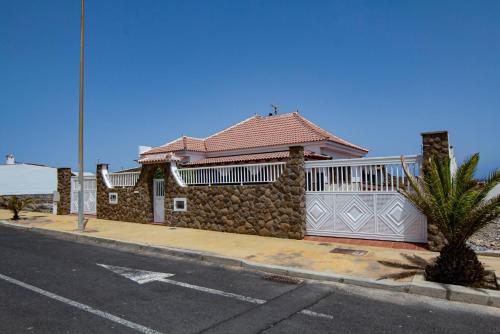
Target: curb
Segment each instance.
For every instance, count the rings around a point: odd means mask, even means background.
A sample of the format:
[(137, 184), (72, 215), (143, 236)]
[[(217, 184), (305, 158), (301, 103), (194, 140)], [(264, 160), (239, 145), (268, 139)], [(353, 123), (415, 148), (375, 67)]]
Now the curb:
[(497, 257), (500, 257), (500, 251), (491, 250), (489, 251), (478, 251), (475, 253), (479, 256)]
[(282, 266), (262, 264), (235, 258), (221, 256), (213, 254), (186, 249), (182, 249), (129, 242), (68, 232), (63, 232), (36, 227), (19, 225), (0, 220), (0, 226), (26, 231), (30, 231), (63, 240), (72, 241), (84, 244), (95, 245), (134, 253), (141, 252), (146, 254), (171, 256), (206, 262), (223, 266), (241, 267), (247, 269), (256, 270), (279, 275), (284, 275), (298, 278), (340, 283), (363, 287), (420, 295), (441, 299), (500, 308), (500, 291), (470, 288), (456, 285), (444, 284), (426, 281), (421, 275), (415, 276), (412, 281), (401, 283), (390, 279), (377, 280), (346, 275), (319, 272)]

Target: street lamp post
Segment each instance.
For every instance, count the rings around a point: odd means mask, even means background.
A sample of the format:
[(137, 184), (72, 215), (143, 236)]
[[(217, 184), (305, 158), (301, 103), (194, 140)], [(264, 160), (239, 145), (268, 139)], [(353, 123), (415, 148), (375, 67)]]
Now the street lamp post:
[(79, 94), (79, 127), (78, 150), (79, 171), (78, 180), (79, 185), (78, 198), (78, 219), (77, 228), (80, 232), (84, 230), (84, 173), (83, 150), (83, 94), (84, 90), (83, 86), (84, 78), (84, 0), (81, 0), (81, 10), (80, 33), (80, 71)]

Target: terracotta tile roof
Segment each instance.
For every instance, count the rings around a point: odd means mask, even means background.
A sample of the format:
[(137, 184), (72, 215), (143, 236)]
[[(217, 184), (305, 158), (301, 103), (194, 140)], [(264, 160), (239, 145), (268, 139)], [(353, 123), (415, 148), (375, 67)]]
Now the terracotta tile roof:
[(161, 146), (155, 147), (142, 154), (150, 154), (163, 152), (167, 152), (184, 151), (182, 150), (190, 151), (205, 152), (206, 150), (205, 146), (204, 139), (194, 138), (195, 137), (182, 136), (173, 141), (172, 141)]
[(328, 141), (353, 148), (363, 152), (368, 152), (368, 150), (359, 146), (353, 144), (330, 133), (299, 115), (298, 112), (294, 112), (279, 115), (265, 116), (256, 115), (221, 131), (204, 139), (193, 138), (184, 136), (166, 144), (152, 149), (142, 154), (144, 155), (163, 152), (172, 152), (186, 150), (202, 152), (214, 152), (253, 148), (278, 146), (299, 144), (320, 141)]
[(296, 112), (273, 116), (254, 116), (234, 126), (220, 132), (205, 139), (207, 150), (211, 152), (218, 151), (234, 150), (244, 148), (268, 147), (271, 146), (288, 145), (327, 140), (331, 141), (365, 151), (365, 149), (352, 144), (333, 135), (324, 130), (302, 117)]
[(173, 160), (177, 161), (181, 160), (172, 153), (155, 153), (153, 154), (148, 154), (143, 156), (142, 155), (140, 159), (138, 159), (138, 163), (145, 164), (161, 163), (166, 162), (172, 161)]
[[(253, 161), (258, 161), (280, 159), (285, 159), (289, 157), (289, 151), (281, 151), (275, 152), (253, 154), (230, 156), (209, 158), (198, 160), (183, 164), (183, 166), (193, 166), (214, 164), (229, 163), (233, 163)], [(312, 152), (306, 150), (304, 153), (305, 158), (316, 159), (318, 160), (323, 159), (330, 159), (330, 157)]]

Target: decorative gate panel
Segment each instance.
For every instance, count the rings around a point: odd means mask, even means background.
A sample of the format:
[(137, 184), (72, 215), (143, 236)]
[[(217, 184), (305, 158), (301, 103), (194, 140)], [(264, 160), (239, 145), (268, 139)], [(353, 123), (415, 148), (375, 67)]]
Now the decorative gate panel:
[[(96, 215), (96, 176), (85, 176), (84, 179), (84, 187), (83, 191), (84, 197), (84, 214), (89, 214)], [(70, 213), (78, 213), (78, 196), (79, 188), (78, 177), (71, 177), (71, 206)]]
[[(306, 180), (306, 208), (307, 212), (306, 227), (307, 234), (311, 235), (345, 237), (412, 242), (427, 242), (427, 228), (426, 217), (417, 210), (405, 197), (398, 193), (397, 189), (408, 186), (408, 181), (402, 168), (399, 156), (386, 158), (369, 158), (306, 162), (305, 166)], [(409, 156), (405, 160), (408, 165), (408, 170), (414, 177), (419, 175), (419, 156)]]
[(410, 203), (399, 193), (387, 194), (321, 193), (306, 193), (307, 222), (306, 229), (308, 235), (317, 235), (386, 240), (416, 242), (427, 242), (427, 233), (426, 218)]

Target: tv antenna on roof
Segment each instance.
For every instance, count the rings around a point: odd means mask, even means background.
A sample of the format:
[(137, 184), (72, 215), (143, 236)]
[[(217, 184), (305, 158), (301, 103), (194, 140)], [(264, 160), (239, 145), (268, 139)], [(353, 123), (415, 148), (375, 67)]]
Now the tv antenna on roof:
[[(277, 115), (278, 114), (279, 106), (272, 104), (269, 105), (273, 108), (274, 112), (274, 115)], [(269, 115), (272, 116), (272, 114)]]

